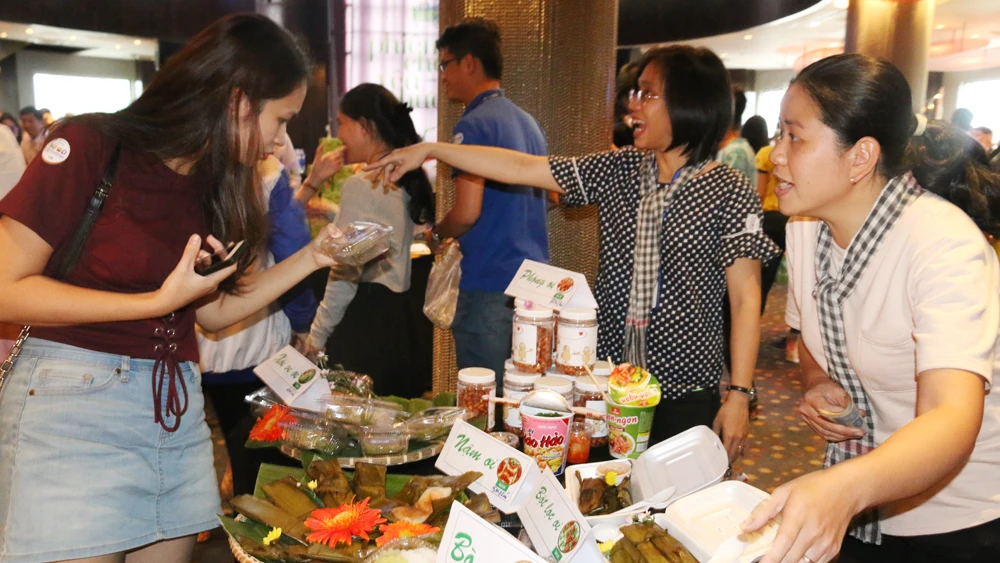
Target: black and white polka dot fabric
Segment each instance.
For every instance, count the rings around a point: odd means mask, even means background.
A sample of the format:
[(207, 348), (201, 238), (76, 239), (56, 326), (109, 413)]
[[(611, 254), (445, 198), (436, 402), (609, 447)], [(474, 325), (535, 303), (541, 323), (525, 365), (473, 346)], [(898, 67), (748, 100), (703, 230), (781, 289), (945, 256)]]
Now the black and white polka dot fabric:
[[(763, 213), (758, 195), (741, 173), (722, 164), (682, 186), (664, 211), (660, 248), (661, 269), (658, 298), (650, 314), (647, 332), (647, 368), (662, 384), (665, 398), (670, 399), (719, 383), (723, 367), (723, 300), (727, 299), (725, 269), (741, 257), (768, 261), (781, 253), (761, 229)], [(595, 289), (599, 324), (598, 350), (600, 357), (621, 361), (636, 238), (640, 180), (640, 163), (644, 153), (630, 146), (621, 150), (597, 153), (578, 158), (550, 157), (550, 169), (556, 181), (566, 192), (561, 201), (570, 206), (598, 204), (600, 228), (599, 271)]]

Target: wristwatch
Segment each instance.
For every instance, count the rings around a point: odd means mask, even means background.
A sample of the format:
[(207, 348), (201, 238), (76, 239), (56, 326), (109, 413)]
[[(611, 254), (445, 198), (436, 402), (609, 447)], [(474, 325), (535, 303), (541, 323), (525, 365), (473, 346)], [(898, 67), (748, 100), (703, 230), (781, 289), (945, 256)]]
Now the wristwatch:
[(730, 384), (726, 386), (728, 391), (737, 391), (746, 394), (752, 398), (756, 396), (756, 390), (754, 387), (748, 388)]

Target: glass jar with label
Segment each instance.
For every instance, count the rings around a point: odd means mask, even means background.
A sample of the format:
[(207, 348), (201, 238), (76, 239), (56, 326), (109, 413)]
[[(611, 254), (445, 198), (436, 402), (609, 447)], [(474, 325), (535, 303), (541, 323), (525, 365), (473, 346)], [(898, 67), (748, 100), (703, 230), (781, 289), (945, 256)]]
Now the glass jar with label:
[[(596, 376), (600, 387), (596, 385), (587, 377), (580, 377), (575, 384), (573, 405), (602, 413), (607, 413), (607, 406), (602, 393), (608, 391), (608, 378)], [(591, 448), (608, 446), (608, 426), (606, 421), (586, 418), (581, 415), (577, 415), (576, 420), (586, 420), (591, 428)]]
[(478, 428), (487, 432), (491, 431), (495, 424), (495, 410), (489, 400), (490, 396), (496, 397), (496, 388), (495, 371), (486, 368), (473, 367), (460, 370), (458, 374), (457, 393), (457, 406), (468, 410), (471, 415), (469, 422)]
[(592, 370), (597, 360), (597, 337), (598, 327), (596, 310), (583, 308), (567, 308), (559, 312), (556, 345), (556, 367), (563, 373), (569, 375), (585, 375), (588, 368)]
[[(505, 373), (503, 384), (503, 397), (518, 401), (534, 388), (534, 382), (541, 377), (537, 374), (531, 374), (510, 370)], [(518, 407), (505, 404), (503, 408), (503, 419), (505, 431), (514, 434), (519, 438), (523, 437), (520, 411)]]
[(528, 309), (520, 308), (515, 311), (513, 319), (512, 352), (513, 363), (517, 370), (528, 373), (543, 374), (552, 362), (554, 335), (553, 311), (549, 309)]
[(573, 404), (573, 392), (574, 384), (567, 380), (561, 378), (551, 377), (540, 377), (534, 381), (534, 389), (539, 390), (544, 389), (553, 391), (563, 396), (569, 404)]

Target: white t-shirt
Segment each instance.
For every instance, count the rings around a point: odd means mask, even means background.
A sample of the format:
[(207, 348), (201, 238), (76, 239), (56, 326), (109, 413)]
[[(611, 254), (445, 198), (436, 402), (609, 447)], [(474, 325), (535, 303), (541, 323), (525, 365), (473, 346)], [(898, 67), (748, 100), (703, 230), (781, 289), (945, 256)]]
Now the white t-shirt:
[[(997, 350), (1000, 327), (1000, 263), (982, 233), (961, 210), (932, 193), (924, 193), (905, 210), (885, 239), (843, 308), (848, 357), (862, 384), (873, 411), (876, 444), (881, 444), (893, 433), (915, 418), (918, 374), (934, 368), (963, 369), (981, 375), (987, 392), (999, 368)], [(960, 530), (1000, 518), (1000, 395), (988, 391), (982, 427), (969, 461), (950, 481), (946, 479), (926, 493), (880, 507), (883, 533), (898, 536), (926, 535)], [(794, 217), (787, 225), (787, 252), (789, 268), (789, 293), (786, 322), (802, 331), (802, 342), (825, 371), (826, 364), (813, 290), (816, 284), (815, 257), (819, 221)], [(838, 271), (845, 251), (832, 258)]]
[(0, 130), (0, 200), (17, 184), (26, 168), (24, 157), (20, 146), (14, 134), (5, 124)]

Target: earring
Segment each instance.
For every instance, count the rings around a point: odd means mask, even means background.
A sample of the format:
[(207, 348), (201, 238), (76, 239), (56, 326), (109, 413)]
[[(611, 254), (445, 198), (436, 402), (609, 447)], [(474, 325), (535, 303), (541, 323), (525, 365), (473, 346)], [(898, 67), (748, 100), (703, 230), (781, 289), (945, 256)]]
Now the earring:
[(851, 184), (855, 184), (857, 183), (855, 178), (853, 177), (850, 178), (850, 182)]

